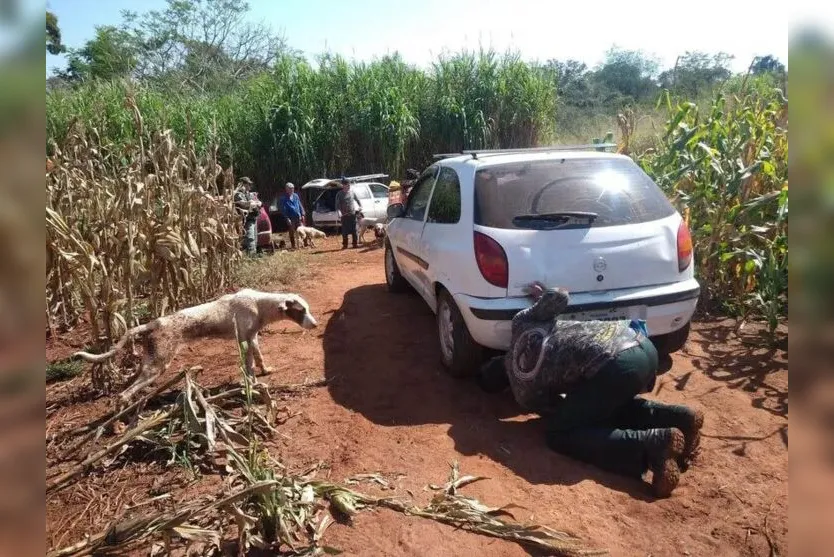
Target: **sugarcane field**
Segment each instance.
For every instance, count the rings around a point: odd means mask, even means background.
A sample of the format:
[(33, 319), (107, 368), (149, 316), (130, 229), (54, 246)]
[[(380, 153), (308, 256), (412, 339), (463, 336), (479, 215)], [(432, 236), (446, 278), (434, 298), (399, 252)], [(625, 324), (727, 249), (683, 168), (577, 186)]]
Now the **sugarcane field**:
[[(603, 35), (578, 19), (569, 41), (546, 32), (559, 10), (530, 1), (517, 8), (464, 1), (405, 8), (396, 18), (370, 6), (230, 0), (120, 0), (102, 13), (80, 16), (70, 0), (52, 0), (47, 6), (45, 418), (47, 556), (434, 555), (788, 556), (788, 49), (761, 36), (751, 43), (730, 42), (718, 21), (714, 32), (668, 42), (606, 24)], [(593, 6), (570, 8), (595, 19)]]

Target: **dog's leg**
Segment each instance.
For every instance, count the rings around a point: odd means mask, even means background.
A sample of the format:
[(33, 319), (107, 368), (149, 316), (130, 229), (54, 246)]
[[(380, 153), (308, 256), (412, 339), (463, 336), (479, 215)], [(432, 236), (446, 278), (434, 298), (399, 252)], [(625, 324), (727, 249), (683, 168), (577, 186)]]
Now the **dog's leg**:
[(259, 345), (259, 341), (257, 333), (253, 337), (250, 342), (254, 355), (255, 363), (260, 370), (264, 374), (268, 374), (273, 372), (273, 368), (265, 366), (263, 356)]
[(120, 394), (120, 401), (122, 405), (127, 405), (136, 394), (146, 387), (154, 383), (157, 379), (167, 368), (168, 364), (175, 354), (179, 342), (173, 335), (159, 333), (153, 333), (146, 337), (143, 343), (144, 355), (139, 373), (131, 385)]
[(141, 365), (140, 373), (134, 382), (120, 394), (120, 406), (124, 407), (128, 405), (133, 397), (141, 390), (155, 382), (157, 378), (161, 375), (165, 368), (160, 369), (154, 357), (146, 355)]

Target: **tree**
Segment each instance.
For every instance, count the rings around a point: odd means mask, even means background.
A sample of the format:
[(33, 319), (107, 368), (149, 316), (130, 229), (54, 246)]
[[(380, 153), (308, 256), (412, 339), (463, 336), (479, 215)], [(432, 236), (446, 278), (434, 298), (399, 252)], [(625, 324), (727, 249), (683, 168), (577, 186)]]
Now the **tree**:
[(706, 53), (697, 51), (693, 52), (687, 51), (684, 55), (679, 57), (674, 68), (661, 73), (659, 77), (660, 86), (675, 92), (693, 97), (705, 92), (710, 91), (717, 85), (728, 79), (732, 74), (728, 64), (734, 57), (723, 52), (711, 55)]
[(61, 34), (57, 17), (53, 12), (47, 11), (46, 14), (46, 49), (50, 54), (57, 55), (67, 50), (61, 41)]
[(769, 73), (781, 75), (785, 73), (785, 67), (774, 55), (767, 55), (765, 56), (760, 56), (755, 58), (750, 67), (751, 71), (754, 75), (760, 75), (765, 73)]
[(576, 60), (568, 60), (564, 62), (556, 60), (549, 60), (545, 66), (548, 70), (554, 73), (557, 84), (557, 90), (560, 98), (566, 105), (582, 107), (592, 104), (590, 84), (588, 80), (589, 72), (586, 64)]
[(82, 49), (70, 52), (67, 69), (57, 74), (69, 80), (100, 79), (114, 79), (130, 75), (139, 79), (162, 83), (173, 89), (181, 87), (203, 91), (225, 91), (251, 76), (272, 67), (277, 59), (287, 51), (284, 40), (264, 25), (248, 23), (245, 18), (250, 6), (243, 0), (167, 0), (167, 8), (142, 14), (126, 11), (122, 12), (123, 21), (120, 27), (108, 26), (97, 28), (95, 38), (87, 42)]
[(139, 49), (138, 72), (141, 77), (167, 81), (202, 90), (225, 90), (239, 81), (270, 67), (286, 49), (284, 39), (274, 33), (266, 25), (249, 23), (244, 20), (250, 6), (243, 0), (168, 0), (168, 6), (162, 11), (150, 11), (141, 16), (131, 12), (124, 12), (125, 25), (131, 29)]
[(626, 103), (645, 100), (654, 96), (658, 87), (654, 80), (659, 67), (659, 61), (643, 52), (638, 50), (625, 50), (615, 46), (607, 51), (605, 60), (596, 70), (593, 75), (593, 79), (602, 90), (598, 92), (609, 102), (620, 103)]
[(96, 34), (95, 38), (87, 42), (83, 48), (69, 51), (67, 69), (57, 74), (69, 81), (81, 81), (91, 79), (111, 80), (130, 76), (136, 68), (137, 62), (137, 49), (133, 35), (129, 31), (111, 26), (101, 26), (96, 28)]

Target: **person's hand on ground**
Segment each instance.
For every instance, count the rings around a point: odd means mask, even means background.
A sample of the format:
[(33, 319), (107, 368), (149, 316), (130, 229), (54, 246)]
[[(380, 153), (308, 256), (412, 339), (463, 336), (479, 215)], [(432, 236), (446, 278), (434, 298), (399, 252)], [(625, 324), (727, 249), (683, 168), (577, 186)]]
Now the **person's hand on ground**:
[(476, 377), (476, 381), (482, 390), (488, 393), (499, 393), (505, 390), (510, 385), (505, 366), (504, 356), (497, 356), (487, 361), (480, 369)]

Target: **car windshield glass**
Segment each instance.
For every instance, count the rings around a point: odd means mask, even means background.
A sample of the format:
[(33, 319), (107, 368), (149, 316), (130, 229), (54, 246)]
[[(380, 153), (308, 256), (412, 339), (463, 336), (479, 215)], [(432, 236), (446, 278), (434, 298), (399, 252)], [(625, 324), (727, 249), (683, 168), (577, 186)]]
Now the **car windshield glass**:
[(632, 160), (621, 158), (604, 159), (594, 158), (541, 160), (491, 166), (477, 171), (475, 181), (475, 223), (484, 226), (509, 229), (542, 229), (610, 226), (641, 223), (664, 218), (673, 214), (675, 209), (657, 185)]

